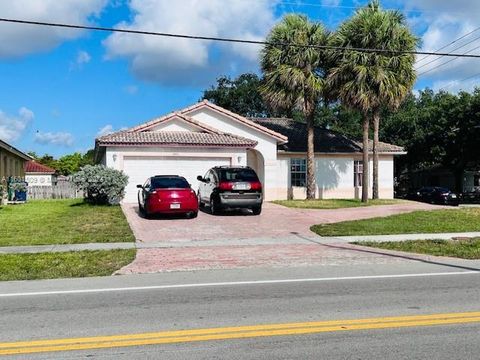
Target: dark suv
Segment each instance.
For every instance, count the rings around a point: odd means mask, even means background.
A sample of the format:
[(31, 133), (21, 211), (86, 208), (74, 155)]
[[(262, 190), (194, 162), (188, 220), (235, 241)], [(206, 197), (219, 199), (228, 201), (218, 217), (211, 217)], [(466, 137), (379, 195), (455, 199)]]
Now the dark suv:
[(213, 167), (203, 176), (196, 177), (200, 182), (198, 197), (199, 206), (202, 207), (209, 203), (211, 213), (215, 214), (224, 209), (247, 208), (251, 209), (256, 216), (261, 213), (263, 199), (262, 186), (255, 171), (249, 167), (229, 166)]

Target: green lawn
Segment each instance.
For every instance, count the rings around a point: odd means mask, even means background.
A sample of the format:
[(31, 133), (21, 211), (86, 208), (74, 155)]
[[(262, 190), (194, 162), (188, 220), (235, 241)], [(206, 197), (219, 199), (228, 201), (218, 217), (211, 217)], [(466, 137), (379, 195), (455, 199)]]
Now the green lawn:
[(84, 203), (83, 200), (75, 199), (71, 200), (39, 200), (20, 205), (10, 205), (0, 207), (0, 246), (59, 244), (89, 243), (102, 242), (129, 242), (134, 241), (134, 236), (119, 206), (95, 206)]
[(394, 234), (424, 233), (474, 232), (480, 231), (480, 208), (472, 208), (470, 209), (454, 209), (427, 211), (419, 211), (386, 217), (380, 217), (371, 219), (341, 222), (339, 223), (315, 225), (310, 229), (321, 236), (383, 235)]
[(317, 200), (281, 200), (273, 201), (273, 203), (284, 206), (292, 208), (317, 209), (335, 209), (344, 208), (359, 207), (377, 205), (389, 205), (393, 204), (404, 203), (406, 200), (391, 199), (387, 199), (371, 200), (366, 204), (357, 199), (325, 199), (321, 200), (315, 199)]
[(76, 277), (106, 276), (111, 275), (117, 270), (130, 263), (134, 260), (136, 251), (133, 249), (129, 250), (117, 250), (85, 251), (58, 253), (20, 254), (12, 254), (0, 255), (0, 281), (26, 280), (47, 279), (57, 278)]
[(408, 252), (426, 254), (437, 256), (446, 256), (467, 259), (480, 259), (480, 238), (475, 238), (473, 239), (460, 241), (434, 240), (409, 241), (397, 242), (363, 242), (353, 243), (359, 245), (384, 249)]

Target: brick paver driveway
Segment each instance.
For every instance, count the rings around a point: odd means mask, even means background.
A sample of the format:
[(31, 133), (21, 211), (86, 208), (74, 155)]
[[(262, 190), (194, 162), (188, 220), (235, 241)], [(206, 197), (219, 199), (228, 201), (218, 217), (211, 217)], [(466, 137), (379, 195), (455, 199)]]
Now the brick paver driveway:
[(138, 251), (136, 260), (118, 273), (141, 273), (167, 271), (240, 268), (244, 267), (329, 265), (377, 263), (405, 261), (375, 253), (355, 251), (348, 247), (338, 247), (318, 244), (323, 240), (308, 229), (315, 224), (370, 218), (420, 210), (439, 208), (419, 203), (406, 203), (391, 205), (329, 210), (292, 209), (265, 202), (262, 214), (258, 217), (247, 213), (237, 212), (214, 216), (206, 212), (200, 212), (196, 219), (168, 218), (145, 219), (139, 215), (137, 204), (123, 204), (122, 208), (137, 240)]

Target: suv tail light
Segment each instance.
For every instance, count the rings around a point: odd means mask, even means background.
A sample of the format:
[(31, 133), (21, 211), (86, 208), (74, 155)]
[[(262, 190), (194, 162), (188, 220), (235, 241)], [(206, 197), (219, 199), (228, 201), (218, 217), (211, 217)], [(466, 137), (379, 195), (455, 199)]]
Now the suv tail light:
[(221, 190), (231, 190), (233, 189), (233, 185), (235, 185), (231, 182), (220, 182), (218, 188)]
[(257, 181), (258, 182), (252, 182), (251, 185), (251, 190), (262, 190), (262, 186), (261, 182)]

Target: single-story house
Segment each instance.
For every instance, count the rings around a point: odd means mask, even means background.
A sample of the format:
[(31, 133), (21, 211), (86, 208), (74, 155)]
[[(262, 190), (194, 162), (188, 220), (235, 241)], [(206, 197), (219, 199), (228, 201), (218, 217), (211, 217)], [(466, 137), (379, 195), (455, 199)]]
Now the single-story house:
[(6, 182), (9, 177), (20, 178), (24, 178), (25, 174), (24, 169), (24, 165), (27, 161), (32, 160), (30, 156), (24, 153), (0, 139), (0, 183)]
[[(203, 175), (212, 166), (231, 165), (250, 166), (256, 171), (264, 187), (265, 200), (296, 198), (305, 198), (306, 172), (306, 125), (289, 119), (248, 119), (207, 101), (203, 101), (194, 105), (128, 129), (96, 138), (96, 158), (99, 163), (123, 171), (130, 177), (124, 202), (137, 202), (137, 184), (143, 184), (149, 176), (161, 174), (176, 174), (185, 176), (194, 189), (198, 188), (197, 175)], [(315, 134), (316, 183), (318, 198), (355, 198), (360, 196), (363, 166), (362, 161), (362, 143), (335, 132), (317, 126)], [(380, 194), (381, 198), (392, 198), (394, 183), (394, 156), (405, 154), (402, 147), (381, 142), (379, 168)]]
[(39, 163), (33, 160), (30, 160), (25, 165), (25, 181), (31, 186), (53, 186), (56, 182), (56, 170), (45, 165)]

